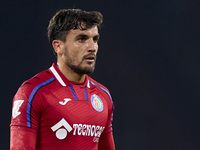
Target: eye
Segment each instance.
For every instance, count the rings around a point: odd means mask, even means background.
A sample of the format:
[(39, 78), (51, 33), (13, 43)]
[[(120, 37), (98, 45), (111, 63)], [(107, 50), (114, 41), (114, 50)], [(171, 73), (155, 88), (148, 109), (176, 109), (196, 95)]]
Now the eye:
[(79, 43), (80, 42), (83, 42), (87, 39), (83, 38), (78, 38)]
[(93, 39), (93, 40), (96, 44), (99, 40), (99, 36), (95, 36)]

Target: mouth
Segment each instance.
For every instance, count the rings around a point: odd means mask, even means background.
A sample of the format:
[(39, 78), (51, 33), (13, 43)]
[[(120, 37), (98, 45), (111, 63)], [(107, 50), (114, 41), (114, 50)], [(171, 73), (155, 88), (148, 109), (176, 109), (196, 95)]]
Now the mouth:
[(91, 63), (95, 61), (96, 58), (95, 55), (88, 55), (89, 56), (85, 56), (84, 60), (85, 58), (86, 61)]

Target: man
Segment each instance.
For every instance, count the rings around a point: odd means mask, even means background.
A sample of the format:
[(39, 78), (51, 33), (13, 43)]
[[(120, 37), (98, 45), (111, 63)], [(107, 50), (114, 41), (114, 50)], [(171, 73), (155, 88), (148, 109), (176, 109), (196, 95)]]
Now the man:
[(95, 68), (96, 54), (97, 56), (99, 35), (98, 30), (103, 20), (101, 13), (95, 11), (91, 12), (83, 11), (79, 9), (65, 9), (57, 12), (50, 21), (48, 28), (48, 37), (50, 42), (57, 57), (57, 63), (55, 63), (48, 69), (40, 73), (23, 83), (14, 97), (13, 104), (11, 126), (11, 150), (17, 150), (21, 149), (26, 150), (83, 150), (115, 150), (111, 124), (113, 111), (113, 103), (109, 92), (106, 87), (105, 87), (86, 75), (93, 72)]

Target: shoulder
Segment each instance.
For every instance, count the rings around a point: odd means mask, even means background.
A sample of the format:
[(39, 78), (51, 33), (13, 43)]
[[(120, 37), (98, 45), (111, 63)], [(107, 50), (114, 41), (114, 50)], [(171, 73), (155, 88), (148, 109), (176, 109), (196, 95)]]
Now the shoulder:
[(108, 87), (106, 87), (100, 83), (90, 77), (87, 79), (89, 79), (90, 85), (96, 87), (103, 93), (107, 94), (111, 100), (112, 101), (111, 95), (108, 89), (106, 88)]
[(108, 87), (106, 87), (100, 83), (90, 77), (88, 77), (89, 81), (91, 85), (96, 86), (100, 88), (102, 88), (108, 91), (110, 91), (106, 88)]
[(49, 70), (45, 70), (37, 74), (28, 80), (25, 81), (21, 86), (21, 88), (26, 85), (30, 85), (31, 87), (42, 86), (46, 85), (50, 83), (54, 80), (55, 80), (55, 79)]
[(17, 94), (18, 95), (29, 95), (33, 92), (37, 93), (39, 89), (44, 86), (48, 85), (54, 81), (55, 79), (49, 70), (47, 70), (49, 69), (45, 70), (37, 74), (31, 78), (22, 83), (22, 84), (19, 88)]

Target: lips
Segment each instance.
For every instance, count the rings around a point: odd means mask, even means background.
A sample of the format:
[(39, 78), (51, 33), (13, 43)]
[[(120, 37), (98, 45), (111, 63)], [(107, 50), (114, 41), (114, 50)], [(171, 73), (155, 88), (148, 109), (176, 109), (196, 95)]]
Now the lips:
[(94, 56), (96, 55), (87, 55), (87, 57), (86, 55), (84, 59), (88, 62), (94, 62), (96, 57)]
[(91, 60), (96, 58), (94, 57), (96, 56), (89, 56), (84, 59), (91, 59)]

